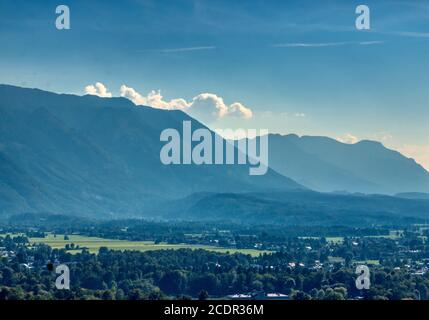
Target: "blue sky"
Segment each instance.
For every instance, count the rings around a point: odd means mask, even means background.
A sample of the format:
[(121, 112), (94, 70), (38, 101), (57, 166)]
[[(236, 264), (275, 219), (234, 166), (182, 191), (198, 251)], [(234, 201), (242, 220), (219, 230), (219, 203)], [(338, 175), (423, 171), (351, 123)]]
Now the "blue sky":
[[(187, 110), (215, 128), (268, 128), (270, 132), (324, 135), (350, 142), (365, 139), (377, 140), (410, 156), (429, 168), (429, 3), (425, 1), (321, 1), (203, 0), (49, 1), (0, 0), (0, 82), (61, 92), (84, 94), (86, 86), (101, 82), (114, 97), (121, 94), (120, 87), (124, 85), (141, 101), (151, 101), (147, 95), (151, 90), (161, 90), (162, 100), (155, 95), (155, 104), (159, 107), (171, 107), (170, 99), (183, 99)], [(371, 31), (355, 30), (355, 7), (360, 4), (369, 5), (371, 12)], [(71, 12), (71, 30), (58, 31), (55, 27), (55, 7), (60, 4), (69, 5)], [(215, 117), (210, 107), (220, 101), (225, 105), (225, 116)], [(251, 112), (251, 116), (244, 117), (236, 102)]]

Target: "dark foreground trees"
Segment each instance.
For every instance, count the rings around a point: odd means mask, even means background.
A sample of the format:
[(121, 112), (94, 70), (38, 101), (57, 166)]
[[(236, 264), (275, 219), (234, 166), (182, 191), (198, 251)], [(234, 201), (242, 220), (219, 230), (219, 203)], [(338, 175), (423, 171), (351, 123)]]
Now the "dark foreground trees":
[[(371, 276), (372, 284), (371, 289), (367, 291), (356, 290), (354, 269), (340, 266), (316, 269), (297, 265), (292, 268), (289, 263), (295, 258), (288, 253), (277, 253), (256, 257), (240, 254), (224, 254), (202, 250), (164, 250), (145, 252), (128, 251), (122, 252), (101, 248), (97, 255), (86, 252), (70, 254), (63, 250), (53, 250), (45, 245), (29, 246), (6, 239), (0, 241), (0, 245), (7, 254), (0, 258), (0, 299), (103, 299), (107, 300), (120, 299), (187, 299), (191, 297), (195, 299), (220, 298), (230, 294), (258, 292), (276, 292), (290, 295), (294, 299), (342, 300), (359, 297), (370, 299), (429, 299), (429, 280), (427, 276), (413, 276), (404, 271), (382, 266), (374, 268)], [(70, 270), (71, 290), (56, 290), (55, 285), (56, 273), (48, 269), (46, 264), (51, 261), (68, 264)]]

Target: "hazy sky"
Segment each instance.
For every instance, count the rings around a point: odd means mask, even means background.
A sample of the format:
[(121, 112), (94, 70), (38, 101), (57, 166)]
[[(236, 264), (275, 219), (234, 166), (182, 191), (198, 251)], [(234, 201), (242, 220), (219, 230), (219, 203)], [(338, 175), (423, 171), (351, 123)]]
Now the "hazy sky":
[[(410, 156), (429, 168), (429, 1), (339, 1), (195, 0), (145, 0), (111, 1), (107, 0), (47, 1), (0, 0), (0, 83), (40, 88), (58, 92), (84, 94), (87, 86), (100, 82), (108, 89), (103, 95), (124, 96), (162, 108), (184, 108), (215, 128), (268, 128), (270, 132), (324, 135), (350, 142), (365, 139), (377, 140)], [(371, 12), (371, 31), (358, 31), (355, 27), (355, 7), (360, 4), (369, 5)], [(71, 11), (71, 30), (57, 30), (55, 8), (61, 4), (67, 4)], [(96, 87), (88, 87), (86, 91), (100, 93)], [(148, 95), (153, 90), (160, 90), (163, 97), (155, 93)]]

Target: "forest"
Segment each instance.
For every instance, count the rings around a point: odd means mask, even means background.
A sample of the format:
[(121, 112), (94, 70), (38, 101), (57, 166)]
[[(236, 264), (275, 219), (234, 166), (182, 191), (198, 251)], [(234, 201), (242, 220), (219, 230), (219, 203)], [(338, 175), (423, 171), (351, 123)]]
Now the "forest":
[[(422, 226), (412, 226), (403, 230), (374, 229), (322, 228), (297, 230), (288, 236), (287, 230), (253, 230), (235, 225), (228, 226), (191, 224), (184, 225), (126, 220), (92, 225), (88, 222), (68, 223), (68, 227), (45, 224), (44, 228), (16, 226), (3, 226), (0, 238), (0, 299), (101, 299), (105, 300), (164, 299), (226, 299), (238, 294), (279, 293), (296, 300), (327, 300), (364, 299), (388, 300), (409, 299), (429, 299), (429, 276), (427, 272), (429, 248), (426, 243), (427, 229)], [(224, 253), (198, 249), (156, 250), (141, 252), (133, 250), (114, 250), (107, 247), (100, 247), (97, 253), (91, 253), (84, 247), (78, 249), (74, 247), (52, 248), (48, 245), (31, 241), (35, 237), (48, 236), (45, 229), (58, 233), (67, 231), (92, 236), (146, 240), (155, 238), (149, 229), (158, 234), (159, 241), (187, 241), (188, 232), (193, 231), (192, 241), (205, 243), (209, 238), (218, 239), (217, 245), (244, 248), (256, 245), (262, 251), (258, 257), (239, 253)], [(54, 286), (57, 275), (48, 265), (66, 264), (70, 270), (70, 290), (59, 290)], [(355, 269), (357, 264), (367, 264), (370, 270), (371, 286), (369, 290), (358, 290), (355, 285), (356, 277)], [(327, 234), (337, 236), (327, 238)]]

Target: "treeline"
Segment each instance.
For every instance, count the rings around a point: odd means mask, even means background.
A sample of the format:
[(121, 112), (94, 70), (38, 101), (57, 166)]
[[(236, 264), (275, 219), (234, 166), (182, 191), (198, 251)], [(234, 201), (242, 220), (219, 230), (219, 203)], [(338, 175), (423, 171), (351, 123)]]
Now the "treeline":
[[(241, 254), (223, 254), (201, 250), (164, 250), (145, 252), (128, 251), (122, 252), (101, 248), (97, 255), (84, 252), (72, 255), (63, 250), (53, 249), (44, 245), (29, 247), (23, 244), (25, 237), (15, 238), (6, 237), (0, 241), (3, 252), (10, 255), (0, 258), (0, 299), (161, 299), (220, 298), (230, 294), (256, 292), (276, 292), (288, 294), (294, 299), (349, 299), (361, 296), (366, 299), (429, 299), (429, 279), (427, 275), (415, 277), (403, 271), (387, 267), (371, 268), (371, 289), (362, 291), (356, 289), (355, 283), (356, 275), (353, 269), (336, 264), (332, 269), (314, 269), (298, 265), (291, 267), (289, 263), (295, 259), (292, 253), (282, 252), (261, 256), (256, 258)], [(68, 264), (70, 270), (71, 290), (59, 290), (55, 288), (56, 274), (46, 267), (49, 262)]]
[(317, 226), (247, 225), (225, 222), (214, 222), (166, 221), (150, 221), (138, 219), (130, 219), (105, 221), (59, 215), (27, 213), (13, 216), (6, 220), (0, 221), (0, 231), (13, 233), (31, 230), (36, 233), (28, 236), (40, 237), (45, 232), (54, 232), (60, 234), (71, 234), (76, 233), (87, 236), (134, 241), (150, 241), (174, 243), (187, 243), (198, 238), (190, 239), (188, 234), (196, 234), (200, 235), (198, 240), (220, 239), (226, 236), (224, 232), (228, 232), (227, 236), (235, 241), (237, 248), (246, 248), (253, 247), (256, 242), (262, 242), (266, 244), (277, 245), (282, 244), (289, 239), (299, 237), (355, 237), (388, 235), (391, 228), (380, 227), (364, 228), (358, 228), (339, 226)]

